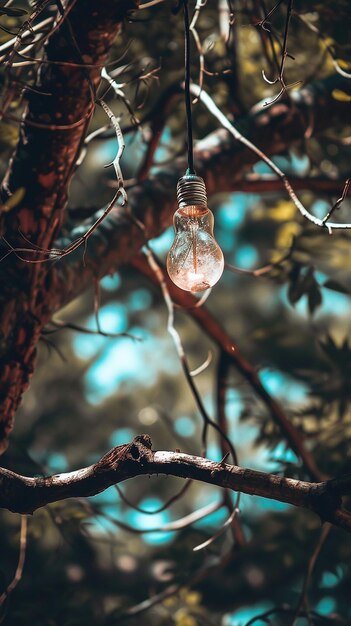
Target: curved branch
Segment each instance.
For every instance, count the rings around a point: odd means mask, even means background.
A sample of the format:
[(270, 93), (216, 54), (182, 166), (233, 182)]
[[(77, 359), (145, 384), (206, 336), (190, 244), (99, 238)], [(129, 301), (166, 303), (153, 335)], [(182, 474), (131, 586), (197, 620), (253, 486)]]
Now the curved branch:
[(162, 451), (153, 451), (151, 439), (148, 435), (141, 435), (134, 438), (132, 442), (114, 448), (95, 464), (72, 472), (45, 477), (26, 477), (6, 469), (0, 468), (0, 507), (19, 513), (32, 513), (37, 509), (49, 503), (72, 497), (82, 497), (94, 495), (101, 492), (110, 486), (140, 475), (165, 474), (195, 480), (228, 489), (279, 501), (307, 509), (317, 514), (323, 522), (328, 521), (351, 533), (351, 513), (341, 508), (341, 493), (351, 493), (351, 476), (317, 483), (301, 481), (223, 463), (218, 463), (204, 458), (176, 452)]
[[(196, 306), (198, 301), (194, 295), (178, 288), (169, 278), (165, 271), (164, 277), (170, 294), (175, 303), (181, 306), (197, 323), (200, 327), (220, 349), (224, 353), (240, 374), (247, 382), (267, 408), (271, 415), (273, 420), (294, 452), (302, 461), (311, 478), (318, 480), (323, 478), (316, 464), (310, 451), (304, 446), (303, 437), (288, 418), (279, 402), (270, 395), (260, 380), (257, 370), (244, 356), (236, 343), (226, 332), (213, 314), (204, 306), (200, 307)], [(133, 265), (145, 275), (155, 282), (155, 276), (150, 270), (141, 253), (133, 258)]]

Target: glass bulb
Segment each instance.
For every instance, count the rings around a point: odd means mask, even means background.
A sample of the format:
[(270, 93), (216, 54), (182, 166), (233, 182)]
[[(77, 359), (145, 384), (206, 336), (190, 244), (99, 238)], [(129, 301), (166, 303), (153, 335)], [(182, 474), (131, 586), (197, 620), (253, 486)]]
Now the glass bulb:
[(192, 205), (179, 208), (174, 215), (175, 238), (167, 257), (167, 269), (170, 277), (177, 286), (184, 290), (194, 292), (204, 291), (216, 284), (222, 274), (224, 267), (223, 253), (214, 238), (213, 230), (214, 218), (210, 209), (205, 206)]

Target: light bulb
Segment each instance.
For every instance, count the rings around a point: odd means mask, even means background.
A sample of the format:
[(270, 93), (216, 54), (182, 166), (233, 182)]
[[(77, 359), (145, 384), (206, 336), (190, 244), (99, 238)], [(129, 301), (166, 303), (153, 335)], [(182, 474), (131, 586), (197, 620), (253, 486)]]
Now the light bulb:
[(179, 180), (177, 190), (179, 208), (174, 215), (175, 238), (167, 257), (167, 269), (170, 277), (177, 286), (184, 290), (192, 292), (198, 292), (206, 290), (216, 284), (222, 274), (224, 267), (223, 253), (214, 238), (213, 230), (214, 220), (213, 214), (207, 206), (206, 190), (203, 179), (194, 175), (186, 175)]

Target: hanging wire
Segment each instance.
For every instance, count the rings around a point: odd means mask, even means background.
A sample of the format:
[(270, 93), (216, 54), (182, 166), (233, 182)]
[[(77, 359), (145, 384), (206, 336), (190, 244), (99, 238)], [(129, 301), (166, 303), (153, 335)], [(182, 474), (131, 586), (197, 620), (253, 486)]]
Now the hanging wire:
[(191, 68), (190, 65), (190, 28), (188, 6), (188, 0), (183, 0), (184, 18), (185, 42), (185, 101), (187, 125), (187, 148), (188, 168), (186, 174), (189, 175), (195, 175), (193, 152), (193, 139), (192, 116), (191, 104), (190, 81)]

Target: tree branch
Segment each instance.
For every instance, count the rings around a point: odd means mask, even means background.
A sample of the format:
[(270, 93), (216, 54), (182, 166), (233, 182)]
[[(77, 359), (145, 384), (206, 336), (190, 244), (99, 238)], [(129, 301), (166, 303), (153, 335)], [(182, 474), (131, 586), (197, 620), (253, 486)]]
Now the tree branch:
[[(233, 182), (231, 192), (262, 193), (276, 193), (285, 189), (284, 183), (281, 179), (269, 174), (265, 175), (253, 173), (248, 175), (240, 181)], [(309, 190), (320, 194), (339, 195), (345, 184), (345, 180), (319, 177), (301, 177), (289, 176), (289, 180), (294, 190)]]
[(305, 482), (214, 461), (191, 455), (166, 451), (153, 451), (151, 439), (148, 435), (141, 435), (134, 438), (131, 443), (114, 448), (95, 464), (72, 472), (45, 477), (30, 477), (22, 476), (6, 469), (0, 468), (0, 507), (19, 513), (32, 513), (37, 509), (49, 503), (72, 497), (84, 497), (94, 495), (101, 492), (110, 486), (140, 475), (165, 474), (194, 480), (245, 493), (279, 501), (310, 510), (318, 515), (323, 522), (328, 521), (351, 533), (351, 514), (342, 508), (339, 484), (342, 483), (341, 492), (351, 494), (351, 476), (317, 483)]
[[(83, 258), (83, 250), (65, 258), (53, 270), (53, 283), (50, 303), (52, 312), (59, 309), (90, 286), (92, 276), (101, 277), (130, 261), (145, 242), (145, 238), (154, 238), (172, 223), (173, 214), (176, 207), (176, 183), (186, 168), (186, 159), (182, 157), (163, 167), (136, 186), (128, 190), (129, 209), (135, 218), (145, 225), (145, 236), (136, 223), (130, 219), (130, 215), (119, 207), (114, 209), (90, 238)], [(303, 140), (306, 132), (311, 132), (311, 124), (313, 120), (313, 134), (317, 134), (337, 123), (347, 114), (349, 103), (337, 101), (331, 96), (334, 89), (350, 90), (349, 81), (336, 74), (320, 81), (290, 94), (292, 103), (281, 101), (264, 110), (261, 104), (257, 105), (248, 116), (240, 120), (240, 128), (243, 135), (254, 140), (261, 150), (270, 156), (284, 152), (297, 142)], [(249, 172), (258, 159), (257, 155), (234, 139), (225, 129), (219, 129), (197, 143), (195, 149), (196, 170), (204, 178), (209, 196), (219, 192), (231, 192), (242, 185), (243, 176)], [(82, 226), (72, 231), (69, 237), (57, 242), (60, 247), (66, 246), (82, 234)], [(85, 226), (84, 231), (97, 220), (97, 212)], [(279, 180), (274, 185), (274, 190), (284, 184)]]
[[(302, 461), (310, 476), (320, 481), (323, 477), (316, 465), (311, 452), (305, 448), (302, 436), (288, 418), (279, 402), (270, 395), (261, 382), (256, 369), (251, 364), (244, 356), (235, 342), (226, 332), (215, 317), (203, 306), (197, 307), (197, 299), (191, 293), (181, 290), (170, 280), (165, 272), (164, 277), (170, 294), (175, 303), (181, 306), (196, 321), (199, 326), (217, 345), (247, 382), (268, 409), (274, 421), (294, 452)], [(142, 255), (137, 255), (133, 260), (133, 265), (155, 282), (155, 277), (148, 267)]]
[[(68, 4), (45, 44), (43, 60), (37, 73), (35, 89), (27, 94), (28, 104), (23, 116), (19, 142), (5, 176), (0, 192), (3, 205), (0, 209), (0, 235), (12, 247), (32, 246), (32, 250), (50, 248), (62, 222), (67, 201), (68, 188), (87, 128), (95, 107), (95, 91), (100, 81), (101, 68), (105, 65), (109, 50), (126, 14), (137, 5), (137, 0), (77, 0)], [(5, 254), (0, 265), (1, 292), (0, 297), (0, 377), (2, 384), (0, 399), (0, 453), (6, 449), (8, 437), (13, 425), (13, 417), (34, 367), (36, 346), (44, 320), (48, 320), (48, 302), (50, 298), (50, 278), (47, 265), (39, 263), (25, 263), (15, 255), (6, 256), (6, 245)]]
[[(269, 156), (245, 136), (229, 121), (227, 116), (219, 109), (212, 98), (205, 92), (200, 90), (198, 86), (194, 85), (191, 89), (191, 93), (199, 94), (199, 98), (206, 107), (216, 118), (233, 136), (238, 141), (254, 152), (257, 156), (260, 159), (281, 179), (290, 198), (303, 217), (312, 222), (315, 226), (326, 227), (330, 235), (333, 229), (351, 229), (351, 223), (329, 222), (329, 218), (337, 207), (338, 209), (347, 196), (350, 185), (350, 178), (345, 182), (343, 191), (341, 196), (337, 202), (322, 220), (312, 214), (301, 202), (286, 175)], [(281, 91), (278, 97), (280, 97)]]
[[(14, 414), (34, 367), (35, 347), (43, 327), (50, 319), (53, 313), (90, 286), (93, 277), (99, 278), (131, 260), (147, 239), (157, 236), (171, 223), (176, 201), (175, 191), (178, 178), (184, 173), (186, 166), (185, 159), (181, 158), (162, 168), (129, 191), (129, 212), (116, 206), (89, 238), (86, 248), (81, 247), (50, 269), (46, 263), (37, 265), (13, 263), (10, 271), (5, 261), (0, 266), (0, 273), (3, 277), (3, 289), (0, 297), (4, 302), (4, 319), (0, 321), (6, 341), (1, 343), (0, 372), (3, 383), (3, 394), (0, 398), (0, 451), (6, 449), (8, 437), (12, 429)], [(240, 128), (245, 136), (254, 140), (267, 155), (279, 154), (304, 137), (306, 130), (310, 131), (313, 119), (313, 131), (317, 133), (339, 121), (348, 110), (349, 103), (337, 101), (331, 96), (334, 89), (348, 89), (347, 80), (336, 75), (291, 94), (292, 103), (280, 102), (267, 109), (257, 108), (240, 121)], [(195, 153), (198, 173), (204, 177), (209, 195), (216, 192), (232, 190), (232, 181), (239, 181), (257, 160), (257, 156), (238, 142), (226, 131), (221, 129), (197, 144)], [(32, 211), (22, 207), (20, 214), (16, 206), (15, 212), (25, 219), (25, 233), (36, 224), (46, 223), (46, 207), (39, 203), (40, 213), (37, 219)], [(82, 235), (97, 218), (95, 213), (90, 223), (72, 231), (69, 237), (59, 242), (60, 247), (66, 247)], [(29, 158), (27, 148), (17, 152), (18, 167), (23, 169)], [(44, 150), (40, 167), (36, 171), (36, 178), (47, 172), (48, 153)], [(66, 191), (59, 203), (55, 194), (55, 206), (66, 202)], [(145, 233), (141, 231), (136, 219), (145, 224)], [(16, 218), (11, 227), (16, 229)], [(121, 1), (118, 6), (128, 7)], [(132, 221), (130, 213), (136, 218)]]

